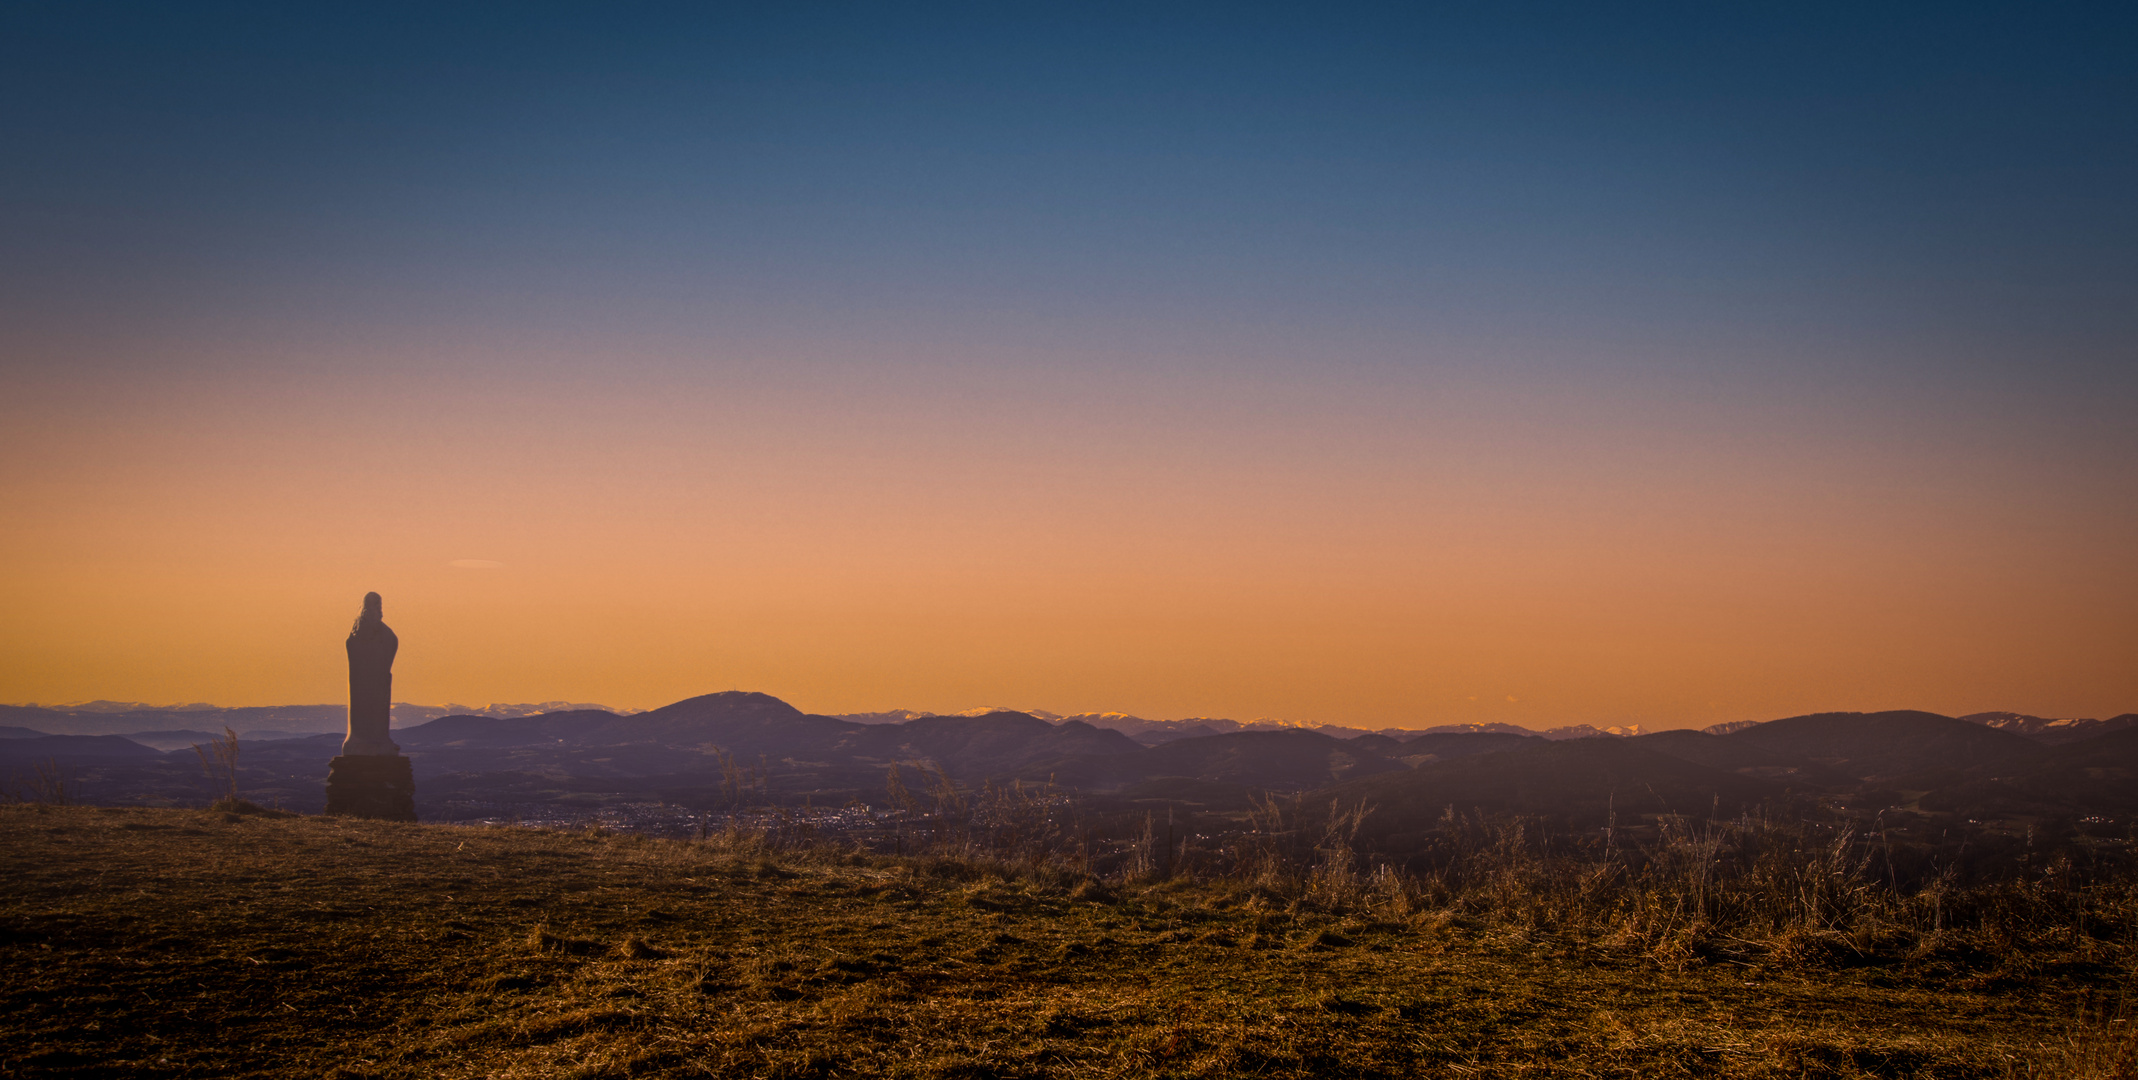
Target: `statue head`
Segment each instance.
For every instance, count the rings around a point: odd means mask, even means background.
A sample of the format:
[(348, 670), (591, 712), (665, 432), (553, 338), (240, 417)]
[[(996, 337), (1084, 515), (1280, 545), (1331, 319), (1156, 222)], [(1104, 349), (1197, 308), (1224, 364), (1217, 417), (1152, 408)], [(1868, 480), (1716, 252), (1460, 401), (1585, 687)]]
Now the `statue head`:
[(362, 610), (353, 629), (360, 630), (368, 625), (375, 626), (382, 622), (382, 597), (376, 592), (369, 592), (364, 597)]

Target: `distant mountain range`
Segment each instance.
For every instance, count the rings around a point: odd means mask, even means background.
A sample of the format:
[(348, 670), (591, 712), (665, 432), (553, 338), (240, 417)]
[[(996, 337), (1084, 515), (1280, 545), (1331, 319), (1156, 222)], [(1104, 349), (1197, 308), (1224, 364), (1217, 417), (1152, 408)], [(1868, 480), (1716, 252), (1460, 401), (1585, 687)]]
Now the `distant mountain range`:
[[(895, 769), (908, 792), (1030, 782), (1122, 811), (1162, 808), (1222, 817), (1243, 813), (1257, 793), (1370, 803), (1369, 834), (1393, 851), (1416, 842), (1452, 811), (1536, 814), (1583, 828), (1673, 813), (1733, 812), (1758, 806), (1977, 819), (2099, 819), (2138, 812), (2138, 715), (2064, 722), (2001, 712), (1956, 718), (1921, 712), (1827, 713), (1699, 731), (1561, 738), (1493, 725), (1378, 732), (1205, 719), (1153, 723), (1117, 713), (1054, 717), (1001, 709), (972, 715), (868, 714), (866, 719), (807, 714), (770, 695), (727, 691), (640, 712), (574, 707), (511, 715), (517, 705), (460, 712), (394, 729), (418, 776), (419, 812), (428, 819), (479, 818), (519, 808), (658, 803), (714, 809), (746, 803), (885, 804)], [(278, 727), (240, 730), (240, 788), (257, 800), (316, 812), (327, 763), (339, 750), (340, 718), (324, 733), (297, 725), (326, 723), (331, 706), (242, 709), (85, 708), (76, 712), (14, 705), (0, 713), (0, 783), (16, 784), (45, 762), (70, 772), (83, 798), (99, 802), (200, 803), (208, 792), (194, 744), (248, 719)], [(161, 726), (124, 737), (108, 731), (51, 731), (54, 718), (83, 725), (156, 723)]]
[(946, 714), (901, 709), (866, 713), (835, 714), (837, 718), (868, 724), (902, 723), (914, 719), (942, 715), (970, 717), (1008, 712), (1020, 712), (1052, 723), (1077, 722), (1120, 732), (1145, 745), (1156, 745), (1179, 739), (1248, 731), (1312, 731), (1344, 740), (1373, 735), (1402, 739), (1430, 733), (1498, 733), (1558, 739), (1641, 735), (1640, 726), (1600, 728), (1584, 724), (1537, 731), (1508, 724), (1470, 724), (1442, 725), (1419, 729), (1397, 728), (1368, 729), (1336, 725), (1307, 725), (1272, 719), (1238, 720), (1202, 717), (1173, 720), (1151, 720), (1120, 712), (1092, 712), (1063, 715), (1042, 710), (987, 707)]
[[(264, 740), (343, 731), (346, 712), (344, 705), (225, 707), (204, 703), (163, 705), (97, 700), (59, 705), (0, 705), (0, 739), (11, 727), (48, 734), (113, 734), (156, 737), (150, 742), (236, 729), (241, 736)], [(974, 717), (1015, 712), (1055, 724), (1074, 721), (1124, 734), (1147, 746), (1180, 739), (1245, 731), (1313, 731), (1344, 740), (1373, 735), (1404, 741), (1425, 734), (1492, 733), (1557, 740), (1648, 735), (1641, 725), (1605, 726), (1578, 724), (1535, 730), (1504, 723), (1447, 724), (1421, 728), (1362, 728), (1329, 724), (1307, 725), (1271, 719), (1241, 721), (1219, 718), (1151, 720), (1120, 712), (1055, 713), (1044, 710), (982, 707), (947, 714), (905, 709), (830, 715), (835, 719), (870, 725), (899, 724), (928, 717)], [(487, 706), (393, 704), (393, 726), (400, 729), (451, 716), (514, 718), (566, 712), (599, 712), (628, 716), (643, 711), (562, 700), (536, 703), (494, 703)], [(2011, 712), (1981, 712), (1957, 718), (2051, 743), (2075, 741), (2138, 723), (2138, 713), (2106, 719), (2046, 718)], [(1766, 721), (1734, 721), (1700, 729), (1718, 736), (1760, 725)]]
[[(303, 705), (244, 707), (225, 707), (202, 703), (163, 705), (99, 700), (61, 705), (0, 705), (0, 731), (14, 726), (47, 734), (192, 735), (220, 734), (227, 726), (243, 737), (263, 740), (345, 731), (346, 705)], [(392, 724), (397, 729), (453, 715), (516, 717), (577, 710), (592, 710), (627, 715), (635, 711), (594, 704), (553, 701), (522, 704), (493, 704), (479, 708), (455, 704), (431, 706), (396, 703), (392, 706)]]
[(2138, 714), (2124, 714), (2108, 719), (2057, 718), (2053, 719), (2008, 712), (1987, 712), (1961, 716), (1961, 720), (2019, 734), (2043, 743), (2055, 745), (2079, 741), (2138, 725)]

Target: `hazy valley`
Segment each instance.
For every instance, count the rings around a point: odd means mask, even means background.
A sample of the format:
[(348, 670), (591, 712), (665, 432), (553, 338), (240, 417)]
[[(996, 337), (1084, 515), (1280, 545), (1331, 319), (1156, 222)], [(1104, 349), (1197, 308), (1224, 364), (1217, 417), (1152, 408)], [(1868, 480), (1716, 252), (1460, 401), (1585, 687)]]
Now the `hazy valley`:
[[(1672, 816), (1729, 817), (1750, 812), (1822, 820), (1876, 820), (1887, 834), (1973, 838), (1975, 858), (2014, 838), (2054, 835), (2089, 844), (2122, 844), (2138, 806), (2138, 715), (2074, 722), (1999, 713), (1953, 718), (1918, 712), (1818, 714), (1705, 732), (1549, 738), (1512, 729), (1393, 732), (1253, 726), (1224, 721), (1145, 722), (1118, 714), (1047, 719), (1009, 710), (956, 716), (882, 714), (859, 719), (805, 714), (768, 695), (729, 691), (632, 714), (580, 707), (515, 714), (515, 707), (406, 718), (392, 735), (413, 762), (423, 820), (596, 824), (678, 837), (725, 826), (728, 820), (778, 813), (880, 848), (901, 820), (926, 816), (976, 792), (1019, 785), (1075, 809), (1094, 843), (1118, 848), (1154, 814), (1213, 849), (1223, 849), (1261, 797), (1368, 809), (1358, 836), (1364, 850), (1398, 862), (1427, 856), (1449, 811), (1526, 816), (1578, 834), (1634, 834)], [(210, 744), (215, 726), (239, 731), (235, 785), (241, 797), (266, 806), (313, 814), (341, 735), (304, 730), (340, 725), (339, 708), (62, 710), (0, 707), (0, 773), (19, 795), (44, 774), (74, 801), (141, 806), (203, 805), (219, 795), (193, 746)]]

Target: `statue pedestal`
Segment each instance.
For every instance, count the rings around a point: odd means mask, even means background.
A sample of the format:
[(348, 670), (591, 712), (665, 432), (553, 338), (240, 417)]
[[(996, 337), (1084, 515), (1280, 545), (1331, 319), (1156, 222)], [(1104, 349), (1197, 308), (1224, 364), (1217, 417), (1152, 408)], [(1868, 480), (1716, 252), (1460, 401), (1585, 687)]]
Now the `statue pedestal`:
[(413, 822), (417, 820), (413, 802), (413, 778), (409, 759), (399, 755), (343, 755), (332, 759), (326, 785), (326, 814), (388, 820)]

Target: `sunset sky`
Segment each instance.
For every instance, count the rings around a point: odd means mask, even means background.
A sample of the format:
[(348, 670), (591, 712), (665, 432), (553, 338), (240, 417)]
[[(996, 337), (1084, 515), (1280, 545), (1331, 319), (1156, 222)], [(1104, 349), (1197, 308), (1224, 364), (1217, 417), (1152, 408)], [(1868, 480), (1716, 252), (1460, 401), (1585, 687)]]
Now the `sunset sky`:
[(20, 2), (0, 15), (0, 701), (303, 703), (346, 699), (342, 638), (370, 589), (402, 641), (395, 698), (421, 703), (570, 700), (646, 708), (712, 690), (759, 689), (816, 712), (994, 706), (1409, 727), (1476, 721), (1677, 727), (1845, 708), (2108, 716), (2138, 707), (2138, 5), (1975, 5), (140, 5)]

